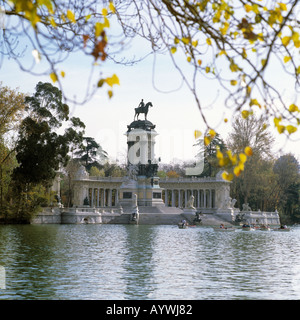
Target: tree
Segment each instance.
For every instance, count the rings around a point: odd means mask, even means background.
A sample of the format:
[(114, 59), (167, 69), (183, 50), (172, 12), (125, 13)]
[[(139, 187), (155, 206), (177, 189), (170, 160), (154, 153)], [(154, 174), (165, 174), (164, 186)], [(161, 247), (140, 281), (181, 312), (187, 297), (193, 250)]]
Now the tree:
[(75, 153), (79, 160), (83, 162), (86, 169), (89, 172), (92, 167), (98, 167), (100, 170), (102, 166), (100, 162), (108, 158), (108, 156), (107, 152), (103, 150), (101, 146), (96, 142), (94, 138), (90, 137), (84, 137), (83, 139), (84, 141), (80, 147)]
[(105, 177), (105, 174), (104, 169), (99, 170), (97, 167), (93, 166), (92, 168), (91, 166), (90, 172), (90, 176)]
[(24, 94), (10, 88), (2, 85), (0, 81), (0, 138), (2, 139), (3, 135), (9, 131), (15, 128), (16, 125), (20, 120), (24, 110), (25, 95)]
[[(206, 116), (205, 106), (202, 102), (199, 81), (211, 79), (219, 83), (225, 94), (224, 105), (246, 118), (254, 112), (261, 112), (265, 119), (272, 119), (279, 134), (291, 135), (298, 130), (300, 108), (294, 98), (284, 98), (282, 94), (281, 83), (273, 84), (269, 73), (272, 68), (273, 61), (278, 61), (276, 68), (291, 80), (297, 93), (299, 89), (300, 79), (299, 50), (300, 44), (299, 23), (298, 18), (300, 7), (299, 0), (268, 1), (252, 0), (221, 1), (155, 0), (107, 1), (98, 2), (94, 0), (69, 2), (23, 0), (1, 1), (6, 20), (1, 53), (11, 57), (25, 70), (32, 72), (32, 64), (28, 67), (24, 67), (20, 58), (24, 52), (18, 46), (16, 37), (25, 37), (37, 62), (44, 56), (50, 67), (46, 69), (53, 81), (58, 83), (61, 89), (65, 72), (59, 67), (71, 53), (81, 52), (92, 59), (92, 68), (100, 65), (109, 58), (117, 63), (130, 64), (145, 57), (148, 53), (136, 59), (124, 59), (123, 51), (127, 44), (137, 38), (142, 38), (149, 43), (149, 54), (169, 54), (171, 60), (194, 97), (209, 135), (205, 137), (205, 144), (209, 143), (214, 131)], [(85, 101), (92, 96), (97, 87), (109, 86), (108, 95), (112, 97), (112, 87), (120, 82), (115, 73), (111, 77), (97, 78), (94, 86), (89, 82), (88, 87), (92, 89), (86, 93)], [(119, 38), (110, 29), (111, 24), (117, 25), (116, 20), (121, 27)], [(241, 170), (241, 166), (230, 174), (222, 176), (228, 179)], [(244, 152), (246, 159), (251, 152)]]
[[(32, 206), (27, 206), (29, 195), (39, 184), (47, 188), (51, 183), (60, 165), (65, 166), (69, 159), (70, 144), (75, 143), (80, 144), (83, 136), (84, 124), (77, 118), (73, 118), (69, 119), (69, 107), (62, 102), (62, 94), (60, 90), (49, 83), (45, 83), (39, 82), (36, 87), (36, 93), (32, 96), (25, 99), (28, 116), (22, 122), (19, 128), (18, 135), (18, 141), (15, 150), (17, 159), (19, 166), (13, 170), (12, 177), (15, 192), (14, 196), (17, 204), (17, 211), (31, 210)], [(63, 134), (56, 133), (63, 125), (68, 126), (65, 130)], [(34, 202), (33, 208), (37, 204)]]
[(25, 101), (24, 100), (25, 98), (24, 94), (5, 86), (4, 87), (0, 81), (0, 203), (1, 213), (6, 212), (5, 208), (7, 203), (5, 200), (7, 194), (9, 190), (9, 186), (11, 179), (11, 172), (16, 165), (13, 143), (7, 143), (7, 135), (11, 130), (16, 130), (19, 123), (24, 112)]
[[(110, 49), (109, 54), (114, 55), (124, 45), (124, 38), (113, 40), (108, 45), (108, 38), (107, 34), (110, 27), (110, 17), (116, 12), (112, 2), (91, 0), (66, 1), (44, 0), (12, 0), (0, 0), (0, 31), (3, 36), (0, 46), (0, 50), (2, 57), (6, 56), (14, 60), (22, 70), (39, 76), (45, 74), (50, 75), (52, 81), (57, 83), (63, 92), (62, 80), (65, 76), (65, 72), (61, 66), (68, 58), (72, 54), (80, 53), (91, 58), (91, 72), (108, 58), (108, 46)], [(118, 76), (114, 75), (98, 79), (94, 87), (88, 80), (87, 91), (82, 103), (86, 101), (95, 93), (95, 89), (106, 84), (109, 88), (108, 93), (111, 98), (113, 85), (119, 84)]]
[[(275, 124), (280, 132), (293, 133), (297, 126), (298, 106), (283, 100), (281, 96), (280, 87), (275, 87), (267, 76), (273, 59), (278, 59), (281, 69), (294, 80), (296, 89), (299, 89), (299, 52), (300, 42), (298, 16), (300, 3), (296, 0), (247, 1), (243, 0), (231, 1), (144, 0), (122, 1), (98, 1), (94, 0), (70, 2), (19, 0), (8, 1), (2, 0), (1, 6), (5, 16), (5, 31), (1, 51), (16, 60), (23, 70), (32, 71), (32, 64), (26, 67), (22, 63), (22, 53), (15, 36), (23, 37), (31, 47), (36, 60), (43, 58), (49, 63), (52, 79), (60, 84), (65, 74), (58, 69), (59, 64), (65, 61), (71, 53), (80, 51), (92, 58), (93, 62), (104, 62), (108, 57), (119, 63), (130, 64), (134, 61), (124, 59), (123, 50), (132, 39), (141, 37), (150, 43), (149, 53), (169, 53), (171, 59), (194, 96), (204, 121), (209, 126), (197, 87), (199, 78), (216, 79), (228, 94), (226, 104), (238, 112), (242, 111), (245, 115), (257, 107), (265, 110), (265, 114), (279, 121)], [(97, 86), (102, 87), (105, 83), (110, 87), (119, 83), (117, 75), (107, 78), (97, 79)], [(117, 20), (121, 27), (120, 38), (116, 37), (116, 33), (110, 32), (110, 25), (116, 26)], [(182, 65), (182, 56), (186, 62)]]
[[(252, 195), (256, 193), (257, 187), (262, 187), (264, 184), (263, 168), (269, 167), (272, 160), (272, 154), (271, 150), (274, 139), (268, 130), (263, 118), (257, 119), (253, 114), (245, 119), (241, 117), (236, 117), (232, 127), (232, 131), (229, 135), (227, 143), (228, 147), (235, 153), (235, 162), (239, 164), (235, 168), (242, 166), (241, 170), (235, 172), (236, 176), (233, 181), (232, 192), (232, 196), (237, 199), (239, 204), (248, 203), (251, 205), (257, 206), (257, 199), (252, 199), (252, 203), (249, 202)], [(250, 146), (253, 153), (251, 157), (247, 159), (244, 158), (243, 150), (248, 146)]]
[(277, 159), (274, 165), (273, 170), (276, 175), (277, 189), (277, 202), (276, 204), (278, 209), (283, 215), (283, 219), (285, 219), (289, 222), (298, 222), (300, 217), (300, 181), (299, 164), (296, 158), (291, 154), (286, 154)]
[[(295, 0), (280, 2), (275, 0), (269, 1), (246, 1), (242, 0), (232, 1), (224, 1), (150, 0), (146, 1), (132, 0), (130, 6), (127, 2), (116, 5), (117, 16), (124, 30), (128, 36), (138, 35), (151, 42), (151, 48), (157, 53), (169, 53), (170, 58), (194, 96), (202, 117), (208, 128), (210, 128), (201, 99), (198, 81), (202, 79), (216, 79), (228, 94), (225, 100), (226, 105), (246, 117), (254, 111), (258, 110), (262, 111), (266, 118), (272, 117), (279, 133), (285, 132), (289, 135), (296, 131), (299, 124), (298, 117), (300, 108), (291, 101), (285, 101), (281, 94), (281, 84), (273, 85), (268, 73), (272, 65), (272, 61), (279, 61), (278, 66), (294, 83), (297, 91), (299, 87), (299, 76), (300, 72), (299, 57), (300, 38), (298, 17), (299, 11), (299, 1)], [(186, 57), (186, 62), (182, 63), (182, 57)]]
[(227, 148), (223, 140), (217, 132), (216, 134), (211, 140), (209, 144), (205, 145), (203, 143), (199, 138), (195, 145), (198, 145), (200, 148), (198, 155), (198, 156), (202, 157), (203, 155), (204, 159), (204, 167), (203, 171), (200, 176), (202, 177), (207, 176), (215, 176), (216, 174), (220, 169), (217, 156), (218, 149), (220, 152), (224, 152)]

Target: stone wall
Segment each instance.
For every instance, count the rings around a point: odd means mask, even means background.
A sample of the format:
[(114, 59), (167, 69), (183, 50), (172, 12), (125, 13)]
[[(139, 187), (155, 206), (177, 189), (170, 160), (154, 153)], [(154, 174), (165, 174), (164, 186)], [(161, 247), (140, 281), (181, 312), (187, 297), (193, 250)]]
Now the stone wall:
[(60, 224), (61, 222), (61, 212), (59, 208), (44, 208), (41, 212), (34, 216), (31, 221), (32, 224)]

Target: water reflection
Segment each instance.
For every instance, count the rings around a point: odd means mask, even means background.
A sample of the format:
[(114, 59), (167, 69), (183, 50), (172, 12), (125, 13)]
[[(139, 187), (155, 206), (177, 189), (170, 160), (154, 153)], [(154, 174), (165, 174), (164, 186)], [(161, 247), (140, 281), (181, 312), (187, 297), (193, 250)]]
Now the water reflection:
[(126, 229), (127, 234), (126, 241), (127, 253), (125, 258), (124, 273), (122, 278), (125, 280), (126, 284), (125, 295), (124, 299), (130, 299), (131, 297), (135, 297), (135, 299), (147, 299), (153, 291), (155, 286), (154, 280), (153, 269), (155, 263), (153, 258), (157, 227), (149, 226), (130, 225)]
[(300, 249), (300, 227), (288, 233), (272, 232), (247, 232), (239, 231), (227, 233), (216, 232), (211, 228), (206, 227), (186, 229), (179, 229), (175, 226), (98, 225), (18, 225), (0, 226), (0, 265), (6, 268), (6, 290), (0, 290), (0, 299), (300, 299), (300, 259), (298, 253)]

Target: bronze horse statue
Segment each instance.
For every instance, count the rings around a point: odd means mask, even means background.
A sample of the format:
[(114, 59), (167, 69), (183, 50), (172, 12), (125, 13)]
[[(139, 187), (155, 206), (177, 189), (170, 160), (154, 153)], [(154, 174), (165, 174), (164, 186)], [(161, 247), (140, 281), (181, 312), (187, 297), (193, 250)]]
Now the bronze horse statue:
[(151, 102), (148, 102), (145, 106), (143, 101), (143, 99), (139, 105), (139, 107), (135, 108), (135, 112), (134, 121), (137, 116), (137, 119), (135, 120), (138, 120), (138, 117), (140, 113), (144, 113), (145, 115), (145, 120), (147, 120), (147, 116), (149, 108), (153, 106)]

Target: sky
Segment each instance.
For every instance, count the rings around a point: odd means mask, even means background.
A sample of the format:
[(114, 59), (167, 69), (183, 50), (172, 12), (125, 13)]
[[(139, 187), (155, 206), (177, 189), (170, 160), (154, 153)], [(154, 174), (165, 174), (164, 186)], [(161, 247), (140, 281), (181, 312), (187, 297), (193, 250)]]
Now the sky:
[[(205, 132), (205, 128), (193, 96), (185, 85), (182, 85), (182, 79), (167, 55), (160, 55), (150, 54), (146, 59), (132, 66), (124, 66), (107, 61), (95, 69), (107, 75), (116, 74), (120, 80), (120, 85), (113, 88), (114, 96), (109, 100), (107, 93), (108, 87), (104, 86), (96, 92), (93, 98), (83, 105), (69, 104), (72, 116), (80, 117), (86, 126), (86, 135), (94, 138), (108, 154), (111, 160), (125, 162), (127, 149), (126, 136), (127, 126), (134, 120), (134, 110), (143, 98), (145, 103), (151, 101), (153, 105), (148, 114), (148, 120), (155, 124), (158, 135), (156, 139), (155, 151), (156, 157), (160, 157), (163, 163), (194, 160), (198, 150), (195, 146), (194, 130)], [(200, 102), (205, 108), (205, 113), (210, 123), (225, 141), (231, 129), (231, 122), (225, 123), (221, 121), (224, 117), (231, 118), (231, 111), (224, 108), (224, 99), (216, 81), (204, 79), (199, 83)], [(85, 93), (92, 61), (91, 57), (87, 58), (77, 55), (73, 55), (60, 67), (66, 73), (63, 83), (67, 96), (81, 98)], [(5, 59), (0, 69), (0, 80), (3, 85), (18, 89), (22, 92), (32, 94), (38, 81), (51, 82), (49, 76), (35, 76), (20, 70), (16, 63), (12, 60)], [(274, 150), (275, 155), (291, 152), (300, 160), (300, 136), (298, 132), (293, 140), (287, 141), (284, 136), (280, 136), (273, 130), (275, 139)], [(124, 54), (125, 58), (131, 56), (133, 51), (136, 56), (143, 56), (148, 49), (146, 45), (136, 46)], [(291, 88), (290, 83), (283, 81), (280, 85), (283, 92)], [(269, 74), (278, 80), (278, 72), (274, 67), (274, 75)], [(25, 54), (31, 57), (31, 50)], [(140, 115), (141, 120), (145, 115)], [(43, 64), (43, 57), (40, 63)]]

